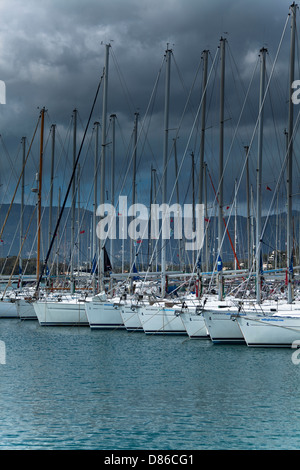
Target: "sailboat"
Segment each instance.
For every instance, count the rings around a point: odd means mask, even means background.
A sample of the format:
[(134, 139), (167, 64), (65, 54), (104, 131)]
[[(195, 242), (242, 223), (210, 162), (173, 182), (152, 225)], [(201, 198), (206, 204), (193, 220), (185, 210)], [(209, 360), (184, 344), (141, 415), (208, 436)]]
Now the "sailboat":
[[(74, 260), (73, 249), (71, 249), (70, 284), (70, 292), (63, 295), (57, 295), (53, 294), (37, 300), (32, 304), (34, 310), (41, 326), (67, 326), (71, 325), (84, 326), (90, 326), (86, 314), (85, 303), (91, 299), (83, 293), (75, 293), (74, 266)], [(75, 177), (72, 180), (72, 185), (71, 238), (71, 247), (74, 248), (74, 229), (75, 207)], [(77, 116), (77, 112), (76, 108), (73, 112), (73, 175), (75, 170), (76, 154), (76, 138)]]
[[(43, 156), (44, 128), (45, 108), (42, 108), (40, 115), (41, 119), (40, 140), (40, 160), (38, 178), (38, 187), (31, 190), (38, 193), (38, 235), (37, 258), (36, 273), (37, 271), (37, 281), (39, 277), (40, 261), (40, 253), (41, 221), (41, 206), (42, 172)], [(34, 299), (34, 291), (28, 291), (30, 292), (24, 291), (19, 294), (16, 300), (16, 306), (18, 314), (21, 320), (37, 320), (37, 315), (33, 305)], [(21, 211), (20, 241), (21, 241), (20, 256), (21, 258), (23, 239), (24, 241), (23, 228), (23, 220), (24, 188), (25, 166), (25, 145), (24, 145), (23, 152), (22, 184)], [(52, 171), (53, 169), (54, 143), (54, 135), (55, 137), (54, 127), (52, 127), (53, 131), (52, 148)], [(22, 263), (20, 259), (20, 270), (22, 273)], [(24, 140), (23, 144), (25, 144)], [(22, 287), (22, 280), (21, 285)]]
[[(31, 302), (32, 298), (28, 294), (28, 292), (22, 292), (14, 296), (14, 298), (7, 294), (0, 301), (0, 317), (17, 317), (23, 319), (37, 319)], [(40, 135), (40, 162), (38, 187), (36, 191), (38, 194), (38, 215), (37, 264), (37, 279), (39, 275), (40, 249), (40, 234), (41, 212), (41, 191), (42, 171), (43, 149), (44, 127), (45, 108), (42, 108), (39, 117), (36, 128), (37, 131), (39, 120), (41, 124)], [(19, 268), (21, 268), (21, 259), (22, 247), (25, 239), (22, 232), (23, 228), (23, 211), (24, 189), (24, 180), (25, 164), (29, 154), (29, 151), (25, 159), (25, 137), (22, 138), (23, 148), (23, 154), (22, 171), (17, 186), (17, 188), (22, 176), (21, 216), (20, 233), (20, 251), (17, 260), (19, 259)], [(14, 199), (14, 195), (11, 204), (11, 206)], [(2, 309), (4, 314), (1, 314)]]
[(141, 321), (140, 322), (139, 312), (141, 308), (141, 304), (137, 302), (131, 302), (121, 306), (120, 312), (125, 328), (129, 331), (144, 331), (143, 328)]
[(118, 297), (118, 298), (108, 300), (105, 293), (100, 293), (92, 297), (91, 301), (85, 304), (86, 314), (90, 328), (93, 329), (113, 329), (117, 328), (126, 329), (120, 311), (122, 303), (122, 299)]
[(289, 347), (293, 346), (293, 342), (300, 342), (300, 305), (299, 301), (293, 299), (292, 285), (293, 283), (293, 266), (292, 221), (292, 166), (294, 130), (293, 116), (292, 89), (292, 84), (294, 80), (295, 33), (296, 29), (296, 11), (297, 7), (294, 2), (290, 7), (291, 13), (291, 36), (290, 53), (289, 88), (290, 92), (289, 101), (288, 143), (287, 154), (287, 205), (288, 209), (287, 216), (287, 278), (288, 295), (287, 302), (279, 307), (277, 311), (271, 315), (265, 313), (262, 315), (246, 315), (244, 316), (236, 315), (233, 319), (238, 325), (248, 346)]
[(17, 309), (16, 302), (16, 298), (14, 294), (7, 293), (0, 301), (0, 318), (19, 318), (19, 315)]
[[(41, 325), (82, 325), (87, 326), (89, 325), (86, 313), (85, 304), (89, 299), (84, 295), (74, 293), (75, 285), (73, 277), (74, 273), (72, 268), (71, 273), (71, 291), (65, 299), (60, 296), (51, 295), (44, 299), (36, 300), (33, 304), (34, 309)], [(102, 81), (101, 76), (96, 92), (85, 129), (79, 150), (76, 157), (76, 110), (74, 110), (74, 127), (73, 150), (74, 161), (72, 173), (65, 196), (56, 224), (48, 250), (38, 280), (36, 287), (35, 296), (39, 298), (39, 291), (42, 277), (48, 261), (62, 216), (75, 175), (76, 170), (83, 146), (91, 120)], [(73, 187), (73, 195), (72, 199), (74, 202), (74, 184)]]
[(187, 310), (180, 313), (181, 320), (188, 335), (192, 339), (210, 339), (210, 337), (205, 321), (202, 308), (199, 306), (195, 306), (197, 307), (185, 309)]
[[(140, 307), (138, 314), (142, 327), (145, 333), (158, 334), (170, 333), (175, 334), (187, 334), (178, 312), (178, 309), (165, 300), (166, 294), (166, 244), (163, 242), (161, 254), (161, 300), (151, 305), (144, 305)], [(164, 207), (167, 202), (167, 172), (168, 150), (169, 116), (170, 88), (170, 76), (172, 51), (167, 47), (165, 58), (166, 67), (165, 84), (165, 100), (164, 123), (163, 167), (162, 188), (162, 203)], [(164, 212), (161, 217), (164, 218)]]
[[(203, 313), (204, 319), (211, 338), (213, 342), (222, 342), (239, 343), (244, 342), (244, 338), (237, 324), (231, 321), (231, 315), (236, 311), (236, 306), (233, 298), (233, 302), (224, 300), (222, 294), (222, 281), (219, 280), (219, 290), (218, 303), (213, 305), (208, 305)], [(261, 155), (262, 151), (263, 111), (264, 90), (265, 76), (265, 59), (266, 49), (262, 48), (261, 53), (260, 93), (259, 102), (259, 140), (258, 169), (258, 178), (261, 178)], [(223, 216), (221, 212), (222, 206), (222, 199), (219, 202), (219, 258), (220, 256), (222, 233), (220, 230), (220, 221)], [(258, 198), (257, 230), (259, 235), (257, 237), (260, 241), (260, 227), (261, 199)], [(222, 133), (223, 125), (222, 127), (223, 117), (224, 97), (221, 91), (220, 123), (220, 132)], [(222, 196), (223, 172), (222, 159), (220, 159), (220, 178), (219, 182), (220, 188), (220, 199)], [(224, 62), (225, 44), (224, 39), (220, 39), (223, 53), (223, 69), (224, 67)], [(258, 194), (260, 194), (261, 188), (261, 183), (258, 183)], [(218, 265), (219, 276), (223, 270)], [(225, 88), (221, 80), (221, 90)], [(220, 146), (224, 142), (220, 137)], [(257, 308), (254, 304), (250, 309)], [(219, 152), (222, 153), (222, 147)], [(224, 71), (223, 73), (223, 81), (224, 79)]]
[[(219, 281), (219, 294), (218, 303), (214, 302), (215, 306), (208, 304), (203, 312), (204, 319), (211, 338), (213, 342), (227, 342), (236, 343), (245, 342), (245, 338), (240, 324), (244, 323), (244, 319), (249, 316), (260, 316), (264, 313), (268, 315), (271, 314), (284, 311), (285, 305), (283, 301), (268, 299), (263, 302), (261, 296), (261, 242), (262, 238), (261, 221), (261, 179), (262, 157), (263, 119), (263, 112), (265, 97), (265, 62), (266, 48), (260, 50), (261, 65), (260, 76), (259, 120), (258, 143), (257, 194), (257, 205), (256, 268), (256, 300), (240, 300), (230, 299), (224, 300), (220, 291), (221, 284)], [(237, 318), (241, 319), (240, 322)]]
[(45, 300), (34, 301), (33, 306), (39, 322), (40, 326), (68, 326), (72, 325), (79, 326), (89, 326), (86, 315), (85, 305), (86, 299), (76, 295), (64, 297), (55, 295), (52, 298), (48, 296)]

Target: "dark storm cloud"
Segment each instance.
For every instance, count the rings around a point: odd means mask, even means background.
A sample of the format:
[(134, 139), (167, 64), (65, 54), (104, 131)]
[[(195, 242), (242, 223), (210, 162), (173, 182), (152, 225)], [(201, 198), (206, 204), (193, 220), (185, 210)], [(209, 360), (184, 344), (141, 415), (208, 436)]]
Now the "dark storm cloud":
[[(237, 100), (234, 80), (242, 79), (244, 90), (248, 86), (261, 46), (267, 47), (270, 53), (270, 65), (274, 58), (289, 10), (290, 1), (239, 1), (213, 0), (209, 2), (201, 0), (153, 0), (149, 1), (125, 0), (88, 0), (84, 2), (75, 0), (28, 0), (24, 2), (17, 0), (3, 0), (0, 6), (0, 12), (2, 24), (0, 32), (0, 78), (5, 81), (7, 88), (7, 104), (1, 107), (0, 123), (2, 136), (9, 144), (9, 150), (13, 156), (23, 134), (31, 137), (38, 113), (38, 107), (46, 106), (51, 122), (59, 123), (62, 132), (67, 129), (72, 111), (75, 107), (80, 111), (84, 126), (104, 64), (105, 54), (104, 44), (111, 43), (109, 78), (109, 94), (108, 113), (116, 113), (121, 123), (124, 134), (129, 142), (133, 126), (134, 112), (138, 109), (142, 123), (167, 44), (172, 48), (176, 66), (172, 80), (171, 127), (177, 128), (185, 103), (186, 97), (193, 82), (204, 49), (210, 49), (212, 59), (217, 51), (220, 37), (225, 36), (228, 42), (231, 66), (237, 65), (239, 73), (228, 72), (226, 86), (227, 100), (235, 120), (227, 114), (233, 126), (239, 114), (240, 104)], [(153, 153), (158, 164), (161, 160), (162, 134), (160, 127), (162, 122), (164, 86), (162, 73), (162, 83), (157, 93), (148, 145), (144, 144), (144, 156), (140, 160), (140, 182), (149, 176), (149, 161)], [(241, 153), (246, 140), (246, 129), (249, 137), (255, 124), (258, 98), (257, 94), (258, 78), (253, 93), (253, 122), (249, 114), (241, 126)], [(211, 109), (210, 125), (216, 127), (212, 138), (217, 139), (218, 127), (218, 74), (215, 79), (216, 88), (211, 91), (211, 101), (216, 106)], [(288, 69), (289, 28), (278, 64), (284, 75)], [(189, 133), (188, 126), (193, 122), (194, 114), (190, 114), (184, 125), (179, 141), (181, 155), (186, 147)], [(194, 93), (195, 99), (188, 109), (195, 113), (200, 100), (201, 76), (200, 70)], [(101, 101), (97, 104), (96, 117), (101, 119)], [(272, 116), (270, 109), (265, 116), (269, 125)], [(1, 162), (2, 169), (10, 170), (8, 162)], [(210, 156), (211, 166), (216, 165), (217, 157)], [(125, 148), (120, 158), (123, 164)], [(213, 144), (217, 156), (217, 143)]]

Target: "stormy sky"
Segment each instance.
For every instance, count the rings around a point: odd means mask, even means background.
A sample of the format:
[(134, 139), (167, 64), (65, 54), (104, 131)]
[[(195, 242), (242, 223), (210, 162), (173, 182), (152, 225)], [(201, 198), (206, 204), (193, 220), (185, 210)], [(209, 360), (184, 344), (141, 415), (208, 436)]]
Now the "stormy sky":
[[(51, 125), (56, 124), (54, 187), (54, 203), (57, 203), (58, 187), (64, 197), (72, 169), (72, 114), (75, 107), (78, 112), (77, 147), (78, 151), (105, 62), (106, 43), (110, 45), (109, 55), (105, 194), (109, 203), (111, 195), (110, 163), (112, 154), (111, 114), (116, 114), (116, 148), (115, 195), (126, 194), (131, 198), (134, 115), (138, 112), (138, 132), (136, 185), (137, 201), (149, 203), (151, 164), (156, 170), (158, 188), (162, 172), (165, 75), (164, 58), (167, 47), (172, 50), (170, 98), (168, 192), (173, 202), (176, 198), (173, 145), (176, 140), (178, 164), (181, 168), (179, 179), (180, 203), (192, 201), (192, 154), (194, 155), (195, 201), (198, 197), (199, 155), (201, 133), (200, 112), (202, 81), (202, 52), (209, 49), (205, 146), (205, 160), (208, 168), (207, 185), (208, 198), (213, 201), (218, 182), (219, 136), (220, 37), (226, 38), (225, 115), (224, 136), (224, 204), (230, 206), (234, 195), (234, 181), (239, 181), (238, 203), (244, 209), (246, 196), (244, 162), (245, 146), (251, 144), (249, 164), (251, 182), (255, 196), (256, 187), (257, 131), (260, 49), (267, 48), (266, 82), (272, 77), (264, 111), (264, 167), (263, 174), (264, 204), (269, 203), (280, 175), (285, 152), (285, 131), (288, 114), (288, 85), (290, 24), (288, 20), (290, 0), (242, 0), (87, 0), (83, 1), (73, 0), (0, 0), (0, 79), (6, 83), (6, 104), (0, 104), (0, 177), (2, 202), (9, 202), (20, 173), (22, 157), (21, 138), (27, 136), (27, 151), (42, 107), (46, 108), (44, 143), (43, 184), (43, 202), (47, 205), (50, 177)], [(102, 84), (80, 159), (80, 201), (82, 206), (91, 207), (93, 197), (95, 121), (102, 123)], [(33, 188), (39, 160), (39, 130), (26, 165), (26, 202), (34, 201)], [(294, 169), (295, 193), (299, 192), (299, 170), (296, 157)], [(279, 195), (281, 207), (285, 204), (285, 178), (284, 173)], [(300, 78), (299, 66), (296, 60), (295, 79)], [(20, 201), (20, 189), (15, 200)], [(299, 110), (295, 107), (295, 120)]]

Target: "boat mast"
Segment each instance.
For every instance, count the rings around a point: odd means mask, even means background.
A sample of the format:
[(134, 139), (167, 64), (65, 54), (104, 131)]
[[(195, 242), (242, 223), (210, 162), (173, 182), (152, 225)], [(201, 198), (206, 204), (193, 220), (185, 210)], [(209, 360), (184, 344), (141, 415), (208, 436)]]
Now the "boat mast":
[[(108, 74), (109, 56), (109, 52), (110, 44), (105, 44), (106, 50), (105, 60), (104, 75), (103, 96), (102, 117), (102, 142), (100, 168), (100, 205), (103, 205), (105, 202), (105, 168), (106, 148), (107, 142), (106, 144), (107, 114), (107, 106), (108, 84)], [(99, 266), (100, 280), (100, 289), (103, 290), (104, 288), (103, 282), (104, 274), (104, 245), (103, 240), (100, 240), (100, 261)]]
[(244, 148), (246, 153), (246, 188), (247, 210), (247, 242), (248, 264), (248, 271), (250, 272), (251, 267), (252, 263), (251, 242), (250, 227), (250, 196), (249, 175), (249, 146), (245, 146)]
[(203, 195), (204, 161), (204, 153), (205, 135), (206, 101), (207, 92), (206, 94), (207, 82), (207, 74), (208, 50), (203, 50), (203, 70), (202, 93), (202, 99), (201, 122), (201, 131), (200, 154), (200, 160), (199, 183), (199, 204), (203, 204)]
[(50, 185), (50, 191), (49, 212), (49, 222), (48, 243), (48, 248), (49, 248), (51, 240), (52, 234), (52, 216), (53, 196), (53, 187), (54, 169), (54, 165), (55, 145), (55, 132), (56, 128), (55, 124), (52, 124), (51, 128), (52, 132), (52, 138), (51, 159), (51, 164)]
[(43, 158), (43, 151), (44, 129), (44, 121), (45, 109), (44, 107), (41, 111), (41, 123), (40, 146), (40, 151), (39, 170), (39, 174), (38, 197), (38, 226), (37, 249), (37, 268), (36, 266), (37, 281), (39, 281), (40, 271), (40, 256), (41, 234), (41, 203), (42, 181)]
[(225, 38), (221, 38), (220, 42), (221, 58), (221, 70), (220, 93), (220, 122), (219, 145), (219, 191), (218, 224), (218, 300), (223, 300), (223, 286), (222, 263), (222, 251), (223, 229), (223, 156), (224, 134), (224, 95), (225, 73)]
[[(153, 174), (153, 204), (155, 205), (157, 201), (157, 187), (156, 182), (157, 184), (157, 178), (156, 169), (152, 168)], [(153, 259), (155, 260), (155, 267), (154, 271), (157, 272), (158, 272), (158, 240), (157, 240), (154, 245), (154, 255), (155, 255)]]
[[(192, 162), (191, 161), (192, 169), (192, 231), (194, 235), (195, 233), (195, 192), (194, 173), (195, 169), (194, 158), (194, 154), (195, 153), (191, 152)], [(192, 270), (194, 269), (195, 263), (195, 250), (193, 250), (192, 253)]]
[[(57, 228), (57, 232), (56, 251), (57, 263), (56, 268), (57, 276), (58, 278), (59, 272), (59, 228)], [(61, 197), (61, 187), (59, 187), (58, 190), (58, 200), (57, 215), (57, 219), (58, 221), (60, 211)]]
[[(203, 197), (203, 185), (205, 186), (206, 182), (205, 177), (206, 179), (205, 173), (206, 171), (204, 161), (205, 136), (206, 118), (206, 103), (207, 91), (206, 93), (207, 87), (207, 72), (208, 56), (209, 50), (204, 50), (202, 54), (203, 60), (203, 67), (202, 90), (202, 95), (201, 124), (201, 137), (200, 148), (199, 183), (199, 204), (203, 204), (203, 199), (205, 199), (205, 194)], [(207, 255), (206, 251), (205, 257), (206, 265), (208, 264)], [(205, 231), (205, 239), (207, 236), (206, 229)], [(201, 252), (197, 255), (200, 256)], [(206, 212), (206, 206), (205, 209)]]
[(287, 182), (287, 262), (288, 284), (288, 303), (292, 303), (293, 299), (293, 294), (292, 290), (293, 284), (292, 255), (293, 257), (293, 241), (292, 218), (292, 175), (293, 139), (293, 113), (292, 90), (292, 84), (294, 80), (294, 69), (295, 47), (296, 12), (297, 5), (294, 2), (291, 6), (291, 32), (290, 55), (289, 85), (289, 104), (288, 127), (288, 139)]
[(94, 200), (93, 221), (92, 244), (93, 245), (92, 266), (92, 278), (93, 294), (96, 295), (96, 277), (97, 255), (97, 244), (96, 227), (97, 221), (96, 223), (97, 200), (97, 192), (98, 170), (98, 158), (99, 126), (100, 126), (99, 122), (94, 123), (95, 138), (95, 142), (94, 165)]
[[(115, 126), (116, 114), (111, 114), (110, 118), (112, 123), (112, 146), (111, 167), (111, 204), (113, 208), (115, 204), (115, 193), (114, 195), (115, 189), (115, 137)], [(112, 266), (112, 270), (113, 269), (113, 265), (114, 261), (113, 262), (114, 254), (114, 242), (113, 237), (111, 237), (110, 242), (110, 258)]]
[[(71, 249), (70, 272), (71, 270), (70, 277), (70, 292), (73, 293), (75, 292), (74, 269), (74, 260), (75, 238), (75, 193), (76, 189), (75, 182), (75, 176), (72, 181), (72, 192), (71, 215)], [(76, 156), (76, 144), (77, 122), (77, 111), (78, 110), (74, 109), (73, 114), (73, 172), (75, 168)]]
[[(136, 203), (136, 169), (137, 147), (137, 139), (138, 125), (138, 121), (139, 113), (135, 112), (134, 129), (134, 139), (133, 143), (134, 147), (133, 152), (133, 170), (132, 191), (132, 206), (134, 207)], [(131, 237), (130, 242), (130, 265), (131, 269), (133, 269), (133, 265), (135, 262), (135, 249), (133, 241)], [(131, 276), (131, 288), (132, 290), (132, 285), (133, 279)]]
[(22, 266), (23, 262), (22, 261), (22, 257), (23, 235), (23, 231), (24, 209), (24, 199), (25, 177), (25, 163), (26, 141), (26, 137), (22, 137), (22, 148), (23, 152), (22, 161), (22, 174), (21, 195), (21, 206), (20, 227), (20, 250), (19, 265), (20, 287), (22, 287), (22, 276), (23, 278)]
[[(237, 251), (237, 179), (235, 179), (235, 202), (234, 207), (235, 211), (234, 228), (234, 248), (235, 254)], [(234, 263), (234, 269), (236, 272), (237, 268), (237, 260), (235, 256)]]
[(257, 284), (256, 289), (256, 297), (257, 303), (261, 303), (261, 258), (262, 254), (261, 245), (261, 229), (261, 216), (262, 200), (261, 195), (262, 173), (262, 153), (263, 131), (263, 105), (264, 101), (265, 81), (265, 61), (267, 49), (263, 48), (260, 51), (261, 64), (260, 73), (260, 83), (259, 106), (259, 118), (258, 141), (258, 148), (257, 171), (257, 211), (256, 234), (256, 280)]
[[(174, 146), (174, 156), (175, 168), (176, 188), (176, 198), (177, 206), (178, 208), (180, 203), (179, 192), (179, 179), (178, 168), (177, 149), (177, 138), (173, 138)], [(178, 252), (179, 270), (183, 269), (182, 268), (182, 240), (183, 239), (179, 238), (178, 243)], [(179, 213), (177, 213), (177, 217), (179, 217)]]
[(205, 221), (204, 225), (205, 229), (205, 253), (206, 271), (210, 270), (209, 269), (209, 265), (208, 244), (208, 236), (209, 222), (207, 206), (207, 164), (208, 163), (204, 162), (204, 197), (205, 217)]
[[(166, 217), (165, 206), (167, 202), (167, 171), (168, 149), (169, 118), (170, 87), (170, 72), (171, 56), (172, 52), (167, 45), (166, 56), (166, 68), (165, 91), (165, 96), (164, 119), (164, 138), (163, 155), (163, 159), (162, 202), (163, 206), (162, 215), (162, 235), (164, 234), (164, 228)], [(162, 243), (161, 264), (161, 292), (163, 298), (166, 293), (166, 240), (163, 239), (164, 237), (162, 236)]]

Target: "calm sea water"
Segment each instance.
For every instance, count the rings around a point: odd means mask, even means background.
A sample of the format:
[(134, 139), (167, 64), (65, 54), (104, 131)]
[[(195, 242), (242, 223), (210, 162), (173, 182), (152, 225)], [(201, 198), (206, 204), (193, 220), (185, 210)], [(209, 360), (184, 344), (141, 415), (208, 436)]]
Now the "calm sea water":
[(191, 340), (180, 336), (147, 336), (143, 333), (129, 333), (125, 331), (92, 331), (87, 327), (40, 327), (38, 322), (0, 319), (0, 340), (6, 343), (6, 364), (0, 365), (0, 449), (95, 449), (128, 450), (277, 449), (300, 449), (300, 365), (293, 365), (291, 349), (252, 349), (242, 345), (213, 345), (209, 340)]

